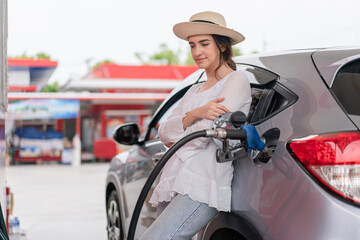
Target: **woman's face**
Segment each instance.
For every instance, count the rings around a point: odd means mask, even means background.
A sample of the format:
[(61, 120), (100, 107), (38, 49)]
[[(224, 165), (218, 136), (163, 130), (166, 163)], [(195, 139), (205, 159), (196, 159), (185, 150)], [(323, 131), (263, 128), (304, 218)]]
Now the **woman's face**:
[(191, 53), (194, 60), (197, 66), (201, 69), (205, 69), (214, 70), (218, 66), (220, 57), (220, 53), (218, 48), (213, 37), (210, 35), (197, 35), (193, 36), (190, 36), (188, 40), (191, 49)]

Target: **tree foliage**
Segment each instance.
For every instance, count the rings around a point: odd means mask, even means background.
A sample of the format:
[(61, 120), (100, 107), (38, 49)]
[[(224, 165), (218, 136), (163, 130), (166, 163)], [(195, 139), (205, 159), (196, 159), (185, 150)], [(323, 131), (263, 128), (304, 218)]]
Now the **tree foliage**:
[(136, 52), (135, 55), (139, 61), (143, 64), (154, 64), (158, 65), (159, 64), (161, 65), (180, 64), (180, 60), (179, 60), (181, 52), (180, 50), (176, 51), (174, 51), (168, 48), (167, 44), (163, 43), (161, 44), (160, 45), (159, 50), (153, 54), (149, 56), (143, 53)]
[(102, 64), (107, 63), (116, 64), (114, 61), (107, 59), (100, 61), (94, 64), (91, 68), (92, 69), (94, 69)]
[(52, 84), (47, 84), (43, 90), (41, 91), (44, 92), (58, 92), (59, 90), (59, 86), (58, 82), (56, 82)]
[(233, 57), (240, 56), (242, 56), (243, 55), (241, 49), (237, 47), (232, 47), (233, 51)]
[(51, 59), (50, 55), (47, 54), (43, 52), (40, 52), (35, 55), (36, 59), (46, 59), (50, 60)]
[(189, 51), (187, 55), (187, 57), (184, 64), (187, 65), (195, 65), (196, 64), (194, 60), (190, 51)]
[(168, 65), (171, 64), (179, 64), (179, 55), (180, 51), (174, 52), (174, 51), (169, 49), (168, 46), (164, 43), (160, 45), (160, 50), (149, 57), (150, 62), (156, 62), (154, 63), (160, 62), (158, 63)]
[(34, 55), (28, 55), (25, 51), (23, 54), (15, 56), (16, 57), (9, 56), (9, 58), (20, 59), (33, 59), (31, 60), (46, 59), (51, 60), (51, 59), (50, 55), (49, 55), (44, 52), (39, 52)]

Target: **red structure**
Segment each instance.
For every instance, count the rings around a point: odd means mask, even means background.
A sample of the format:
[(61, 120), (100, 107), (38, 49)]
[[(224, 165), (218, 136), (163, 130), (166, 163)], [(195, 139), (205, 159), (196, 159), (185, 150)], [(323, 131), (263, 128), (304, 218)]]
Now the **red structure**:
[[(142, 66), (126, 66), (106, 63), (97, 67), (90, 72), (82, 79), (70, 81), (61, 88), (63, 92), (55, 94), (34, 93), (10, 94), (9, 97), (14, 98), (24, 97), (29, 99), (30, 95), (37, 98), (79, 99), (81, 104), (81, 112), (73, 124), (77, 130), (74, 133), (81, 136), (82, 160), (88, 159), (109, 160), (117, 153), (122, 151), (124, 146), (120, 146), (114, 143), (112, 139), (112, 132), (115, 127), (126, 122), (136, 122), (142, 130), (146, 122), (152, 114), (158, 104), (162, 102), (171, 90), (192, 73), (199, 69), (195, 66), (176, 66), (172, 65), (160, 66), (140, 65)], [(72, 123), (64, 121), (60, 124), (59, 120), (57, 124), (59, 132), (61, 126), (66, 126)]]
[(14, 66), (20, 67), (39, 68), (56, 68), (58, 64), (57, 61), (53, 61), (48, 59), (40, 59), (22, 58), (9, 58), (8, 61), (8, 66), (11, 67), (16, 67)]
[(152, 65), (148, 65), (130, 66), (106, 63), (99, 66), (85, 76), (85, 79), (95, 79), (99, 78), (104, 79), (146, 79), (150, 80), (159, 79), (167, 80), (172, 79), (176, 80), (176, 79), (180, 80), (185, 78), (199, 68), (195, 66), (189, 66), (167, 65), (160, 65), (156, 66)]
[[(72, 148), (72, 140), (74, 136), (81, 136), (81, 160), (110, 160), (116, 153), (121, 152), (123, 147), (114, 143), (111, 136), (114, 128), (119, 125), (126, 122), (136, 122), (142, 131), (144, 126), (155, 109), (177, 85), (187, 77), (198, 69), (196, 66), (186, 66), (166, 65), (154, 66), (148, 65), (128, 66), (106, 63), (98, 66), (81, 79), (68, 81), (58, 93), (45, 93), (39, 92), (47, 83), (48, 79), (57, 66), (57, 62), (48, 60), (16, 59), (9, 59), (8, 63), (10, 74), (9, 88), (10, 92), (8, 96), (10, 103), (15, 100), (38, 99), (75, 99), (80, 100), (80, 112), (76, 119), (60, 119), (48, 121), (21, 121), (21, 126), (38, 126), (43, 129), (47, 125), (64, 134), (64, 148)], [(60, 161), (62, 157), (43, 156), (43, 161), (55, 160)], [(40, 157), (31, 158), (22, 157), (20, 162), (35, 161)], [(19, 153), (15, 151), (14, 157), (20, 161)]]
[[(196, 66), (180, 66), (168, 65), (152, 66), (148, 65), (134, 66), (126, 66), (107, 63), (99, 66), (85, 76), (81, 81), (88, 87), (93, 84), (91, 91), (105, 93), (168, 93), (180, 82), (198, 69)], [(93, 142), (94, 156), (98, 159), (110, 159), (118, 152), (123, 149), (118, 149), (117, 145), (113, 143), (112, 136), (112, 130), (118, 125), (128, 121), (137, 122), (142, 131), (147, 118), (152, 114), (152, 108), (159, 101), (149, 104), (140, 100), (132, 102), (114, 104), (110, 102), (105, 102), (98, 104), (95, 103), (88, 107), (86, 112), (81, 115), (89, 115), (97, 116), (100, 127), (100, 137), (95, 138)]]
[(195, 66), (186, 66), (166, 65), (152, 66), (150, 65), (128, 66), (106, 63), (99, 66), (87, 74), (83, 79), (69, 82), (64, 86), (64, 90), (81, 91), (87, 90), (93, 92), (114, 92), (131, 93), (135, 92), (140, 93), (156, 93), (163, 92), (168, 93), (180, 82), (192, 73), (199, 69)]

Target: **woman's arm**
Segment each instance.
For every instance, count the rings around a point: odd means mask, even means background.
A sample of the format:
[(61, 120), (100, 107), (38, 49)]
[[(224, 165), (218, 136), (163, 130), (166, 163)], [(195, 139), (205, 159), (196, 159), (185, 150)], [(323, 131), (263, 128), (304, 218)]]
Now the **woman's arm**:
[[(214, 120), (222, 113), (227, 112), (242, 111), (247, 115), (249, 111), (251, 102), (251, 90), (249, 82), (247, 78), (243, 73), (239, 72), (235, 72), (230, 76), (226, 80), (221, 90), (217, 99), (223, 99), (222, 103), (215, 103), (222, 106), (221, 110), (215, 114), (215, 112), (212, 112), (211, 116), (207, 115), (203, 112), (203, 116), (208, 116), (208, 117), (199, 118), (190, 125), (185, 129), (185, 135), (198, 130), (207, 129), (211, 128)], [(203, 108), (206, 113), (206, 109), (209, 109), (207, 105), (210, 104), (211, 106), (211, 102), (208, 103), (196, 110), (201, 111)], [(224, 108), (227, 110), (223, 112)]]
[[(229, 111), (242, 111), (246, 114), (248, 114), (251, 102), (251, 90), (249, 82), (247, 78), (240, 72), (238, 73), (234, 73), (226, 79), (226, 81), (222, 87), (222, 88), (217, 99), (223, 99), (221, 105)], [(186, 144), (186, 151), (179, 151), (175, 154), (179, 157), (184, 161), (185, 161), (195, 154), (199, 152), (200, 150), (205, 149), (207, 145), (210, 140), (209, 138), (198, 138), (193, 140)], [(195, 122), (187, 127), (184, 131), (183, 136), (187, 135), (193, 132), (205, 129), (212, 129), (214, 116), (211, 117), (200, 119), (195, 120)], [(207, 105), (207, 104), (199, 108), (201, 108)], [(220, 104), (219, 102), (216, 104)]]
[(249, 81), (247, 77), (241, 72), (237, 71), (229, 76), (220, 93), (218, 97), (225, 97), (225, 100), (221, 104), (228, 108), (231, 112), (238, 111), (242, 111), (247, 115), (249, 111), (251, 103), (252, 98), (251, 97), (251, 89)]
[[(170, 147), (175, 142), (187, 134), (200, 130), (211, 128), (214, 120), (221, 114), (225, 112), (242, 111), (247, 115), (250, 108), (251, 100), (251, 90), (249, 82), (245, 75), (240, 72), (236, 72), (229, 76), (224, 84), (218, 98), (215, 99), (200, 107), (194, 109), (186, 113), (181, 112), (185, 95), (168, 120), (162, 124), (159, 129), (159, 135), (160, 139), (166, 146)], [(196, 140), (191, 141), (199, 147), (205, 143), (206, 139), (200, 139)], [(191, 91), (189, 90), (187, 94)]]
[[(171, 147), (173, 144), (175, 142), (185, 135), (184, 133), (187, 128), (192, 125), (197, 121), (203, 119), (207, 119), (212, 121), (216, 119), (216, 117), (223, 113), (230, 111), (225, 107), (218, 103), (224, 101), (224, 97), (214, 99), (210, 101), (206, 104), (200, 107), (194, 109), (184, 114), (182, 113), (182, 109), (185, 97), (185, 96), (181, 100), (179, 104), (174, 110), (173, 112), (165, 122), (160, 125), (158, 133), (160, 139), (167, 147)], [(206, 126), (210, 124), (207, 122)], [(203, 126), (199, 125), (198, 128)], [(194, 131), (193, 127), (191, 131)]]
[(186, 98), (192, 91), (191, 87), (182, 98), (179, 102), (178, 106), (174, 109), (170, 116), (162, 123), (160, 125), (158, 131), (158, 135), (162, 143), (168, 147), (169, 147), (175, 142), (181, 138), (184, 132), (182, 120), (185, 116), (182, 109)]
[(196, 120), (201, 119), (215, 120), (217, 116), (221, 114), (229, 111), (226, 107), (220, 104), (219, 103), (224, 101), (225, 97), (221, 97), (210, 101), (206, 104), (200, 107), (194, 109), (186, 113), (186, 114), (182, 121), (183, 123), (183, 128), (184, 130), (195, 122)]

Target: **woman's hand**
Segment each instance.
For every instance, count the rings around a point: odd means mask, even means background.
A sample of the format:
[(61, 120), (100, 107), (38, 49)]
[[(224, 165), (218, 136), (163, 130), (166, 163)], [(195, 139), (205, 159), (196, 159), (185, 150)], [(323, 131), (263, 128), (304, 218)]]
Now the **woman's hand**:
[(217, 98), (212, 100), (206, 104), (196, 109), (198, 118), (203, 119), (215, 120), (218, 116), (226, 112), (229, 112), (229, 110), (224, 106), (218, 103), (225, 101), (223, 100), (226, 98), (222, 97), (221, 98)]
[(169, 143), (164, 143), (165, 146), (169, 148), (175, 143), (173, 142)]
[(184, 130), (189, 126), (193, 124), (196, 120), (201, 119), (215, 120), (221, 114), (229, 111), (226, 107), (218, 103), (224, 101), (225, 97), (220, 97), (222, 98), (217, 98), (212, 100), (206, 104), (200, 107), (194, 109), (187, 113), (185, 117), (184, 117), (182, 121), (183, 123), (183, 128)]

